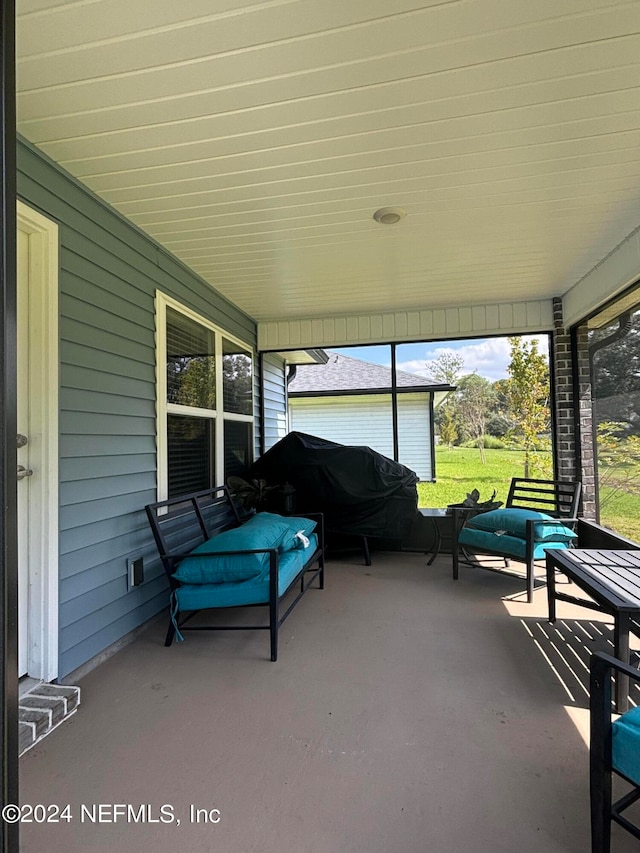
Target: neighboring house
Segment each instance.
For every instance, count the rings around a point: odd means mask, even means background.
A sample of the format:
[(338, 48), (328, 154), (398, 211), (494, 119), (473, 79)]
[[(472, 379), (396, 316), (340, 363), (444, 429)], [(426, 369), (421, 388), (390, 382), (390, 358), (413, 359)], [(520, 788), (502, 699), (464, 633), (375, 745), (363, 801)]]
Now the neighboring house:
[(434, 425), (433, 410), (453, 388), (448, 385), (434, 385), (419, 376), (396, 369), (395, 381), (397, 408), (392, 405), (393, 378), (392, 369), (330, 351), (325, 363), (298, 366), (288, 386), (290, 426), (292, 430), (311, 434), (346, 445), (365, 445), (390, 458), (395, 459), (414, 471), (422, 481), (435, 480)]

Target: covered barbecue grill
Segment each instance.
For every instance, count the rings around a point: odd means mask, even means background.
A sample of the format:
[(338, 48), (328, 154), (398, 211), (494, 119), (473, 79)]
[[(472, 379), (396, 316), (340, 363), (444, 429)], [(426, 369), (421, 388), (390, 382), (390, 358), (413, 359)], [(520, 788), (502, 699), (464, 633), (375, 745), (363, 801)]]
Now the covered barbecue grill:
[(417, 513), (417, 476), (413, 471), (367, 447), (344, 446), (315, 436), (297, 432), (292, 432), (267, 451), (251, 468), (250, 477), (264, 479), (271, 484), (291, 484), (296, 490), (296, 513), (323, 511), (327, 530), (338, 533), (389, 539), (404, 539), (408, 534)]

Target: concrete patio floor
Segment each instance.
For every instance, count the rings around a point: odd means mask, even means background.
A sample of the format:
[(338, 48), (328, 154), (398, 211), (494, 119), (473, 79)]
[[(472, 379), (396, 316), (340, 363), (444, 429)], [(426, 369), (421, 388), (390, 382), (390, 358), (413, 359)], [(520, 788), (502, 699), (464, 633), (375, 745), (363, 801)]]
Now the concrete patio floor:
[[(234, 853), (468, 853), (586, 853), (589, 849), (587, 667), (589, 649), (610, 647), (607, 621), (591, 611), (560, 604), (557, 632), (547, 624), (545, 590), (537, 590), (533, 605), (526, 605), (519, 580), (462, 567), (458, 583), (451, 580), (450, 558), (442, 555), (430, 568), (420, 554), (374, 554), (372, 567), (364, 566), (359, 557), (328, 562), (326, 590), (309, 592), (282, 629), (279, 662), (269, 662), (267, 632), (190, 633), (184, 643), (164, 649), (164, 620), (81, 680), (82, 704), (76, 715), (21, 758), (21, 802), (71, 805), (72, 822), (21, 826), (21, 849), (26, 853), (67, 851), (174, 851)], [(174, 822), (132, 823), (108, 810), (102, 813), (110, 822), (92, 823), (80, 804), (149, 804), (148, 815), (158, 821), (162, 805), (171, 806)], [(638, 851), (638, 842), (614, 826), (613, 853)], [(219, 823), (191, 822), (191, 807), (219, 811)]]

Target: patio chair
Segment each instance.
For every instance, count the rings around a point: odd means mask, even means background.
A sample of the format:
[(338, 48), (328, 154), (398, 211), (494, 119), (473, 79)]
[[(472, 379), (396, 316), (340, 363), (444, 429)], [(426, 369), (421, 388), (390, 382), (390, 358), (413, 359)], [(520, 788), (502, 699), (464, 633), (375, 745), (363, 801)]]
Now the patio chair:
[[(640, 707), (636, 707), (612, 721), (612, 672), (626, 676), (636, 682), (640, 682), (640, 672), (622, 661), (601, 652), (596, 652), (591, 657), (590, 680), (590, 793), (592, 853), (610, 853), (612, 820), (640, 840), (640, 827), (621, 814), (640, 798)], [(631, 790), (612, 803), (612, 779), (614, 772), (632, 786)]]
[[(547, 550), (569, 547), (577, 535), (574, 530), (581, 491), (581, 483), (513, 477), (504, 507), (486, 512), (460, 507), (453, 508), (453, 578), (458, 580), (460, 563), (478, 568), (510, 574), (509, 567), (512, 559), (524, 562), (526, 567), (527, 602), (533, 601), (535, 561), (544, 558)], [(501, 565), (487, 565), (474, 559), (475, 554), (501, 558)]]

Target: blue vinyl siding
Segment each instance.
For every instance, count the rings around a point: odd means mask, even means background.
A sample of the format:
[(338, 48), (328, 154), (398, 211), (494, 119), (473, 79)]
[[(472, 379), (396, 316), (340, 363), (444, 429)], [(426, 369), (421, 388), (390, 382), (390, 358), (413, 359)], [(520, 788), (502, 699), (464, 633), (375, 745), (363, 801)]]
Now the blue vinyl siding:
[[(155, 291), (161, 290), (256, 349), (256, 327), (253, 321), (148, 237), (26, 142), (18, 141), (18, 190), (21, 200), (59, 223), (60, 245), (60, 657), (59, 676), (65, 676), (167, 606), (167, 587), (142, 508), (156, 497)], [(132, 556), (145, 557), (145, 584), (128, 593), (125, 562)]]
[(265, 451), (269, 449), (287, 434), (287, 405), (286, 382), (286, 366), (282, 358), (274, 354), (266, 354), (263, 359), (264, 369), (264, 417)]

